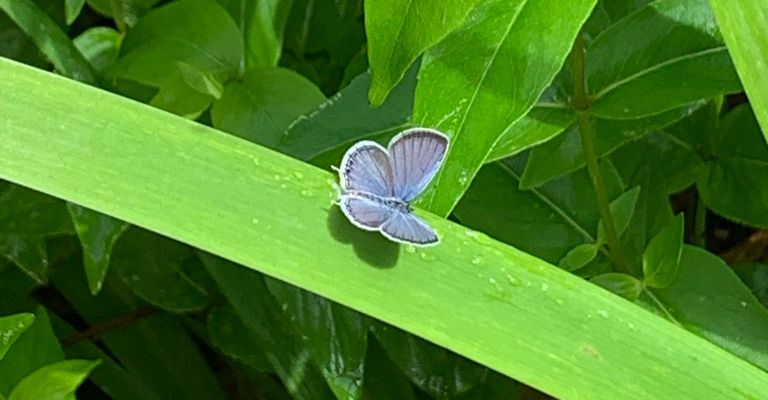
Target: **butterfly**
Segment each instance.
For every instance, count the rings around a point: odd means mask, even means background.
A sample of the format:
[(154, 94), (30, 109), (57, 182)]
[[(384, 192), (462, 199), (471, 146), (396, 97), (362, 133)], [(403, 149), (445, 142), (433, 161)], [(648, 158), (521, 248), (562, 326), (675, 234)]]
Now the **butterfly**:
[(439, 242), (439, 238), (435, 231), (424, 221), (414, 214), (410, 202), (422, 192), (438, 171), (445, 157), (449, 142), (448, 137), (436, 130), (425, 128), (414, 128), (403, 131), (391, 139), (387, 149), (372, 141), (360, 141), (347, 150), (338, 169), (342, 191), (339, 201), (339, 206), (350, 222), (359, 228), (370, 231), (380, 231), (385, 237), (396, 242), (424, 246), (433, 245)]

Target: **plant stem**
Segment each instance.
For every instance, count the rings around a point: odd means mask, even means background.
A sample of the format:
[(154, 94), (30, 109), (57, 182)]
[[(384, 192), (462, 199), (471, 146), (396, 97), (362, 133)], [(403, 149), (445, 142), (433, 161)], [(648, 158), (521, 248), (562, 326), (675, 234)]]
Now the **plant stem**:
[(596, 195), (598, 206), (605, 230), (610, 252), (610, 257), (616, 269), (622, 272), (630, 273), (625, 261), (621, 243), (610, 213), (610, 202), (607, 196), (603, 179), (598, 166), (598, 159), (595, 149), (596, 136), (589, 112), (589, 103), (587, 97), (585, 73), (584, 40), (581, 31), (576, 39), (572, 53), (573, 71), (574, 103), (576, 110), (582, 145), (582, 151)]

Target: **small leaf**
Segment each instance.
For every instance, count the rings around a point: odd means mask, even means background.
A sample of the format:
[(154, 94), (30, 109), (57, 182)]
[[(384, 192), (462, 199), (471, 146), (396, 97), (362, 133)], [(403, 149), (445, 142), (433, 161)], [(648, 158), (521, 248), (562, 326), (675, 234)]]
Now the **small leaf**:
[(537, 105), (521, 118), (507, 129), (497, 141), (487, 159), (486, 163), (512, 156), (530, 147), (544, 143), (563, 132), (574, 122), (575, 114), (571, 109), (565, 107), (543, 106)]
[(83, 248), (83, 259), (89, 287), (92, 294), (95, 295), (100, 291), (109, 266), (111, 253), (114, 245), (119, 237), (129, 227), (127, 223), (111, 217), (72, 203), (68, 203), (68, 208), (78, 236)]
[(17, 265), (22, 271), (34, 280), (41, 285), (47, 284), (49, 264), (44, 237), (39, 235), (28, 235), (0, 234), (0, 254)]
[(643, 283), (636, 278), (626, 274), (621, 273), (609, 272), (591, 278), (590, 282), (594, 283), (614, 293), (630, 300), (634, 300), (638, 298), (643, 288)]
[[(638, 186), (625, 192), (610, 203), (610, 212), (617, 235), (621, 236), (628, 226), (632, 218), (641, 188)], [(601, 244), (605, 243), (605, 229), (601, 220), (598, 225), (598, 235), (597, 243)]]
[(573, 271), (581, 268), (594, 259), (597, 254), (598, 246), (592, 243), (585, 243), (577, 246), (572, 249), (560, 260), (559, 265), (562, 268), (569, 271)]
[(168, 79), (161, 85), (159, 90), (149, 103), (151, 105), (161, 109), (189, 119), (196, 119), (207, 109), (213, 101), (215, 97), (199, 91), (191, 87), (180, 70), (177, 73)]
[(117, 31), (111, 28), (105, 27), (94, 27), (88, 29), (76, 37), (73, 41), (74, 44), (96, 71), (100, 73), (113, 64), (117, 58), (122, 40), (122, 35)]
[(651, 240), (643, 254), (643, 271), (645, 284), (651, 287), (660, 288), (669, 286), (675, 278), (680, 264), (683, 245), (684, 217), (681, 212), (671, 221), (655, 236)]
[(86, 378), (93, 369), (100, 364), (100, 360), (65, 360), (42, 367), (26, 377), (12, 390), (8, 400), (59, 400), (74, 399), (74, 393), (76, 389)]
[(65, 11), (66, 21), (67, 25), (71, 25), (79, 15), (86, 0), (65, 0)]
[(383, 103), (392, 88), (398, 83), (415, 59), (425, 50), (437, 42), (461, 24), (468, 14), (479, 0), (448, 0), (440, 2), (405, 0), (368, 0), (364, 2), (365, 8), (365, 24), (368, 41), (368, 53), (373, 76), (369, 98), (372, 105), (377, 106)]
[(22, 313), (0, 317), (0, 360), (2, 360), (8, 350), (11, 346), (33, 323), (35, 319), (34, 315), (30, 313)]

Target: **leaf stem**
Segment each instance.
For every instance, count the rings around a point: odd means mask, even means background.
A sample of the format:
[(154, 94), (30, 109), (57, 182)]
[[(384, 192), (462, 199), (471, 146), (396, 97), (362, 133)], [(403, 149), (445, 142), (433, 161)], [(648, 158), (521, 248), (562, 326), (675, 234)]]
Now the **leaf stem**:
[(630, 273), (623, 254), (623, 249), (610, 212), (610, 202), (607, 196), (603, 179), (598, 166), (598, 159), (595, 148), (596, 136), (589, 111), (589, 104), (587, 96), (585, 73), (584, 40), (581, 32), (577, 35), (572, 53), (573, 71), (574, 103), (576, 110), (582, 145), (582, 151), (596, 195), (598, 206), (605, 230), (610, 252), (610, 257), (618, 271)]

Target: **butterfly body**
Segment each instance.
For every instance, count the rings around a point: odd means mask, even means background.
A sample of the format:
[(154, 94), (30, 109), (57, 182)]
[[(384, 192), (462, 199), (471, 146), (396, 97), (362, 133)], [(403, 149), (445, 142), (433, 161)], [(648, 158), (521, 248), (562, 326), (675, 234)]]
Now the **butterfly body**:
[(339, 203), (342, 210), (351, 223), (365, 230), (378, 231), (393, 241), (424, 246), (438, 243), (439, 238), (429, 225), (414, 214), (410, 202), (421, 193), (437, 172), (446, 154), (449, 139), (440, 132), (425, 128), (415, 128), (404, 131), (393, 138), (386, 149), (377, 143), (370, 141), (361, 141), (351, 147), (344, 155), (339, 171), (342, 193)]

